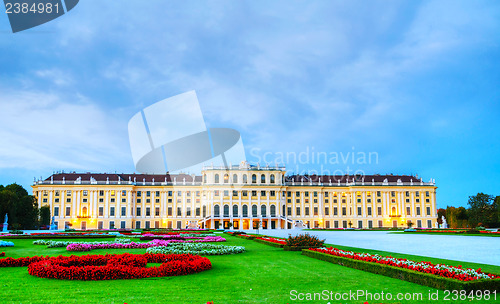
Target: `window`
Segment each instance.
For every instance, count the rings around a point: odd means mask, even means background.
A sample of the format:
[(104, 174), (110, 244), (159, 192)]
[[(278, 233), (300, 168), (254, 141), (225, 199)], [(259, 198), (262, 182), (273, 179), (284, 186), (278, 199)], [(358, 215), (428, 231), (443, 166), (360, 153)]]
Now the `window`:
[(136, 221), (136, 229), (140, 229), (141, 228), (141, 224), (140, 221)]
[(261, 215), (265, 217), (266, 215), (267, 210), (266, 207), (267, 209), (266, 205), (261, 205)]
[(358, 221), (358, 228), (363, 228), (363, 221), (359, 220), (361, 221)]
[(167, 211), (168, 211), (167, 215), (168, 213), (168, 216), (172, 216), (173, 211), (172, 213), (172, 207), (168, 207)]
[(420, 192), (418, 191), (416, 191), (416, 196), (419, 197), (420, 196)]
[(121, 215), (122, 217), (126, 216), (126, 207), (121, 207)]
[[(111, 200), (111, 203), (113, 203), (115, 202), (115, 198), (111, 198), (110, 202)], [(86, 202), (86, 199), (84, 199), (84, 202)]]
[(120, 223), (120, 227), (121, 229), (125, 229), (126, 227), (126, 222), (125, 221), (121, 221)]
[(47, 198), (44, 198), (43, 201), (45, 203), (47, 203)]
[(145, 229), (150, 229), (150, 221), (145, 221)]
[(59, 207), (54, 207), (54, 216), (59, 216)]
[(265, 184), (266, 182), (266, 178), (264, 174), (261, 174), (261, 184)]
[(253, 174), (252, 177), (252, 184), (256, 184), (256, 180), (257, 180), (256, 174)]
[(126, 203), (126, 198), (122, 198), (121, 202), (122, 200), (122, 203)]
[(67, 198), (66, 201), (68, 203), (72, 202), (71, 201), (71, 198)]
[(252, 192), (252, 196), (257, 196), (257, 191), (253, 190)]
[(276, 196), (276, 192), (273, 190), (270, 191), (270, 196)]
[(110, 221), (109, 224), (109, 229), (115, 229), (114, 221)]
[(105, 207), (99, 207), (98, 210), (98, 216), (103, 216), (103, 208)]
[(314, 207), (313, 209), (313, 213), (315, 217), (316, 216), (318, 215), (318, 207)]
[(426, 203), (429, 203), (431, 201), (428, 199), (426, 199)]
[(248, 207), (247, 205), (243, 205), (242, 209), (243, 217), (248, 217)]
[[(99, 198), (99, 202), (102, 203), (104, 202), (104, 199), (103, 198)], [(140, 199), (137, 201), (140, 202)]]
[(215, 174), (214, 181), (214, 183), (219, 183), (219, 174)]
[(273, 174), (271, 174), (270, 179), (270, 183), (273, 184), (275, 183), (275, 175)]
[(275, 217), (276, 215), (276, 207), (275, 205), (271, 205), (270, 209), (270, 213), (272, 217)]
[(127, 195), (127, 191), (126, 190), (122, 190), (121, 192), (121, 196), (126, 196)]
[(66, 193), (67, 196), (71, 196), (71, 190), (67, 190)]
[(428, 191), (426, 191), (425, 194), (426, 197), (429, 197), (430, 196), (430, 192)]
[(296, 216), (300, 216), (300, 215), (301, 211), (300, 213), (301, 208), (300, 207), (296, 207)]
[(226, 174), (224, 176), (224, 183), (228, 183), (229, 181), (229, 176), (230, 175)]
[(431, 220), (427, 220), (427, 228), (432, 228), (432, 221)]
[(160, 207), (155, 207), (155, 216), (160, 216)]
[(146, 216), (151, 216), (150, 207), (146, 207)]
[[(102, 190), (99, 191), (99, 196), (104, 196), (104, 191)], [(139, 191), (138, 194), (140, 193)], [(138, 196), (140, 196), (139, 194)]]
[(287, 207), (287, 215), (290, 216), (292, 215), (292, 208), (291, 207)]
[(252, 205), (252, 215), (253, 217), (257, 217), (257, 205)]
[(247, 197), (248, 196), (248, 192), (249, 191), (246, 190), (242, 191), (242, 195), (243, 197)]
[(88, 191), (86, 190), (83, 191), (83, 196), (87, 196), (88, 195)]
[(158, 198), (156, 198), (155, 201), (155, 203), (160, 203), (160, 199)]
[(410, 196), (410, 192), (408, 191), (406, 191), (405, 194), (406, 197), (409, 197)]
[(159, 197), (160, 195), (160, 191), (156, 191), (155, 194), (156, 197)]
[(367, 210), (367, 215), (370, 216), (372, 215), (372, 207), (368, 207)]
[(336, 207), (334, 207), (334, 214), (332, 215), (337, 216), (338, 214), (338, 208)]
[(327, 215), (328, 217), (329, 213), (329, 207), (325, 207), (325, 215)]
[(98, 229), (101, 230), (103, 229), (103, 221), (98, 221)]
[(431, 208), (430, 207), (426, 207), (426, 213), (428, 216), (431, 215)]
[(151, 192), (150, 191), (146, 191), (146, 196), (149, 197), (151, 196)]
[(196, 216), (200, 216), (200, 207), (196, 207), (195, 211), (196, 209), (195, 213), (196, 211)]
[(182, 208), (181, 207), (177, 207), (177, 216), (182, 216)]
[(361, 203), (361, 198), (358, 198), (357, 201), (359, 203)]
[(115, 216), (115, 207), (110, 207), (110, 216), (113, 217)]
[(342, 207), (342, 215), (345, 216), (346, 216), (346, 207)]
[(228, 197), (229, 195), (229, 191), (228, 190), (224, 190), (224, 197)]
[(214, 192), (214, 196), (219, 196), (219, 190), (215, 190)]
[(168, 195), (169, 197), (173, 196), (173, 191), (168, 191)]
[(248, 183), (247, 177), (246, 173), (244, 176), (243, 174), (243, 183)]
[(187, 207), (186, 210), (186, 216), (190, 217), (191, 215), (191, 207)]
[(233, 215), (234, 217), (238, 217), (238, 205), (233, 205)]
[(266, 196), (266, 191), (262, 190), (264, 191), (261, 191), (261, 196)]
[(373, 228), (373, 224), (371, 220), (369, 220), (368, 223), (368, 227), (369, 229)]
[(380, 216), (382, 215), (382, 207), (377, 207), (377, 215)]
[(297, 198), (296, 201), (297, 204), (300, 204), (300, 199)]
[(339, 228), (339, 222), (338, 221), (334, 221), (334, 228)]
[(136, 210), (136, 216), (141, 216), (141, 207), (137, 207)]
[(182, 191), (177, 191), (177, 196), (182, 196)]
[(305, 197), (309, 197), (309, 192), (307, 191), (304, 192)]
[(215, 205), (214, 208), (214, 216), (219, 217), (220, 215), (220, 209), (219, 205)]
[(55, 191), (55, 196), (59, 196), (60, 195), (60, 191), (58, 190)]
[(309, 216), (309, 207), (305, 207), (305, 216)]
[(416, 208), (416, 215), (419, 216), (421, 215), (420, 208), (418, 205)]
[(417, 228), (422, 228), (422, 221), (421, 220), (417, 220)]
[(203, 176), (203, 183), (207, 183), (207, 177), (205, 173)]
[(362, 208), (361, 207), (357, 207), (357, 214), (358, 216), (362, 214)]
[(377, 191), (377, 197), (381, 197), (381, 191)]
[(233, 178), (232, 182), (234, 183), (238, 183), (238, 178), (237, 174), (233, 174)]
[(411, 208), (410, 207), (406, 207), (406, 213), (407, 215), (411, 215)]

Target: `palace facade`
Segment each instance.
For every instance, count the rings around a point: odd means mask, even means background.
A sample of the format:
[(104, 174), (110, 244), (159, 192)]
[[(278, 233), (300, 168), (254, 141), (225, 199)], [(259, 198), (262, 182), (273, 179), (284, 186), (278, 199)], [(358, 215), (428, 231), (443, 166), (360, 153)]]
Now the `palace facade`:
[(289, 229), (294, 227), (347, 228), (406, 227), (409, 221), (416, 227), (431, 228), (436, 225), (437, 216), (436, 201), (436, 187), (434, 181), (426, 182), (416, 176), (396, 175), (321, 175), (287, 175), (284, 167), (261, 167), (242, 162), (239, 166), (221, 167), (204, 167), (200, 176), (181, 174), (173, 175), (69, 173), (57, 173), (44, 180), (35, 181), (32, 187), (39, 206), (48, 206), (58, 229), (69, 227), (78, 229), (186, 228), (269, 229)]

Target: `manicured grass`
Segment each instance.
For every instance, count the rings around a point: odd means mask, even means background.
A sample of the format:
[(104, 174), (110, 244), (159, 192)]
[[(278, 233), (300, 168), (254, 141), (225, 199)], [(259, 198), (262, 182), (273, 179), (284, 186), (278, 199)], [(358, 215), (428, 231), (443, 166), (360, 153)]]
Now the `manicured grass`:
[[(166, 278), (154, 278), (131, 280), (99, 281), (68, 281), (45, 279), (30, 276), (25, 267), (11, 268), (0, 268), (0, 303), (162, 303), (205, 303), (210, 300), (219, 303), (327, 303), (327, 300), (309, 301), (292, 301), (289, 293), (293, 290), (304, 293), (321, 292), (325, 290), (344, 293), (349, 291), (366, 290), (372, 293), (389, 292), (395, 295), (399, 293), (423, 293), (424, 301), (369, 301), (369, 303), (428, 303), (427, 297), (429, 290), (436, 291), (427, 287), (361, 271), (302, 256), (300, 252), (289, 252), (253, 241), (224, 235), (227, 240), (226, 245), (246, 246), (247, 252), (241, 254), (209, 257), (214, 269), (192, 275)], [(10, 257), (41, 255), (71, 255), (63, 248), (48, 248), (38, 245), (32, 245), (32, 240), (14, 240), (15, 247), (0, 249)], [(145, 249), (122, 249), (118, 250), (94, 250), (90, 252), (73, 253), (79, 255), (113, 253), (144, 253)], [(500, 272), (500, 267), (483, 265), (484, 270)], [(364, 298), (357, 301), (346, 300), (341, 303), (364, 303)], [(406, 255), (390, 254), (398, 257)], [(462, 303), (475, 303), (468, 300)], [(330, 303), (340, 303), (334, 300)], [(471, 263), (459, 263), (465, 265)]]

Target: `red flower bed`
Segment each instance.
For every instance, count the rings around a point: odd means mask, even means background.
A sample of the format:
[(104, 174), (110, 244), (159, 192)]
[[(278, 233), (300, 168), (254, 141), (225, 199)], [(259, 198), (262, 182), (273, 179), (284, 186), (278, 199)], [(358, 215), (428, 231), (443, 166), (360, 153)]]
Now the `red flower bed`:
[(429, 262), (418, 262), (405, 259), (396, 258), (389, 256), (383, 256), (364, 253), (358, 253), (350, 251), (346, 251), (331, 247), (329, 248), (311, 248), (308, 250), (325, 253), (331, 255), (368, 262), (388, 265), (392, 266), (435, 275), (455, 279), (462, 281), (469, 281), (481, 279), (496, 279), (500, 277), (493, 274), (484, 273), (479, 269), (475, 270), (469, 268), (465, 269), (460, 266), (451, 266), (440, 264), (433, 264)]
[[(71, 256), (43, 257), (38, 256), (14, 259), (8, 258), (0, 260), (0, 267), (13, 267), (28, 266), (28, 271), (30, 275), (37, 276), (41, 278), (48, 278), (72, 280), (102, 280), (125, 279), (136, 279), (141, 278), (185, 275), (199, 272), (210, 269), (212, 266), (209, 259), (195, 255), (183, 254), (130, 254), (127, 253), (118, 255), (111, 254), (101, 255)], [(159, 266), (146, 268), (147, 263), (163, 263)]]
[(258, 237), (254, 238), (257, 239), (273, 243), (284, 245), (286, 245), (286, 240), (279, 239), (267, 237)]

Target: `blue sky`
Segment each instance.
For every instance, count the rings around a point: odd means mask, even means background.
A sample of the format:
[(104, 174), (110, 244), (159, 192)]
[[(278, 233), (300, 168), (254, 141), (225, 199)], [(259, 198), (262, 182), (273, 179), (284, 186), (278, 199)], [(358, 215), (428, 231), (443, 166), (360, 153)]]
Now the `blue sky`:
[(127, 121), (143, 108), (165, 98), (195, 89), (208, 127), (230, 127), (240, 131), (249, 161), (256, 162), (264, 156), (308, 151), (346, 153), (377, 153), (379, 161), (368, 164), (288, 163), (289, 171), (323, 170), (361, 170), (367, 173), (419, 174), (424, 180), (437, 179), (439, 207), (466, 205), (468, 196), (481, 192), (500, 196), (500, 121), (500, 3), (493, 1), (145, 1), (134, 0), (108, 1), (82, 1), (68, 14), (44, 25), (16, 34), (11, 33), (7, 16), (0, 14), (0, 185), (16, 182), (28, 187), (35, 177), (48, 177), (53, 171), (134, 172), (127, 134)]

